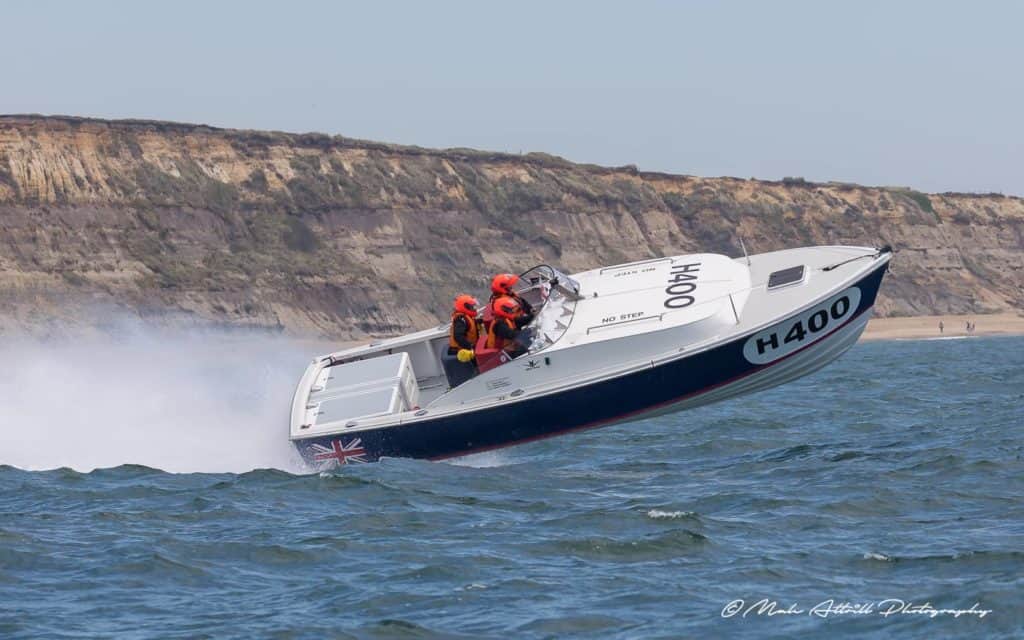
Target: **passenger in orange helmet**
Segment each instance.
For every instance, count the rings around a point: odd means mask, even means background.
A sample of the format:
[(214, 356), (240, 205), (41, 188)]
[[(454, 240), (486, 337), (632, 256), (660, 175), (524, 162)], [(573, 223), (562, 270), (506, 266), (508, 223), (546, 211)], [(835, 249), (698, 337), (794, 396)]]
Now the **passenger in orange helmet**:
[(449, 346), (443, 362), (446, 374), (452, 387), (457, 386), (476, 375), (477, 371), (474, 359), (474, 350), (481, 332), (481, 324), (477, 317), (479, 302), (473, 297), (465, 293), (455, 297), (449, 330)]
[(492, 280), (491, 287), (492, 294), (488, 304), (488, 311), (485, 315), (485, 323), (489, 325), (489, 321), (497, 317), (494, 306), (497, 299), (501, 297), (509, 297), (516, 301), (520, 307), (522, 315), (526, 318), (522, 323), (523, 326), (533, 319), (534, 312), (530, 304), (519, 296), (513, 289), (513, 286), (519, 282), (519, 276), (509, 273), (497, 274)]
[(449, 354), (456, 355), (459, 350), (474, 350), (480, 333), (480, 328), (477, 318), (477, 313), (479, 304), (475, 297), (465, 294), (455, 297), (449, 332)]
[(523, 333), (522, 328), (533, 319), (525, 314), (519, 301), (511, 296), (500, 296), (493, 301), (492, 306), (494, 318), (488, 329), (486, 344), (488, 348), (503, 349), (512, 359), (528, 351), (528, 345), (522, 343), (521, 338)]

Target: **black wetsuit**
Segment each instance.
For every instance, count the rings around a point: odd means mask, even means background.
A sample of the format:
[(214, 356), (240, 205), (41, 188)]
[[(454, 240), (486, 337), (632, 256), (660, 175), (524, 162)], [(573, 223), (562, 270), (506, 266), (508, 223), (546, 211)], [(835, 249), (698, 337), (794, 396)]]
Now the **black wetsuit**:
[(528, 346), (521, 344), (518, 340), (522, 333), (522, 328), (531, 322), (533, 318), (532, 314), (523, 314), (514, 320), (514, 328), (509, 326), (504, 322), (496, 322), (493, 329), (495, 336), (502, 338), (506, 341), (505, 351), (513, 358), (517, 357), (528, 351)]
[(469, 333), (471, 327), (470, 322), (476, 322), (462, 315), (459, 315), (453, 319), (450, 333), (451, 341), (455, 342), (458, 346), (449, 345), (446, 355), (442, 359), (442, 364), (451, 387), (455, 387), (474, 377), (477, 373), (477, 366), (474, 359), (467, 362), (461, 362), (456, 358), (460, 349), (474, 350), (476, 346), (470, 338)]

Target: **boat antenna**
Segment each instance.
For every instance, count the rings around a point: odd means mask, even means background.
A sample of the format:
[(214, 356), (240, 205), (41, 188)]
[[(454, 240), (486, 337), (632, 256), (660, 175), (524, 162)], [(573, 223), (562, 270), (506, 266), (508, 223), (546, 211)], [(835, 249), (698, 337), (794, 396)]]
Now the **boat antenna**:
[(742, 236), (739, 236), (739, 239), (743, 253), (747, 263), (748, 267), (752, 265), (744, 243)]

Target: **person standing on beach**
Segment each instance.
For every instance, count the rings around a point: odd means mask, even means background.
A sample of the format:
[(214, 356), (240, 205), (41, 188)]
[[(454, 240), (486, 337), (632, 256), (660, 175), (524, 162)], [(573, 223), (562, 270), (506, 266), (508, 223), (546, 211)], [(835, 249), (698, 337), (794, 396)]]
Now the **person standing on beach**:
[(939, 325), (940, 334), (943, 334), (944, 332), (944, 325), (943, 321), (940, 320)]

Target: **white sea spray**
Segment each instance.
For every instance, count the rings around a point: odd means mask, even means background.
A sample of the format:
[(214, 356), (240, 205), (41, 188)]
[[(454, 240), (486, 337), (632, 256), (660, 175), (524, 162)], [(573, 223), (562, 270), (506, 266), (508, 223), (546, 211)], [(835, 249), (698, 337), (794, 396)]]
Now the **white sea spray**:
[(675, 519), (693, 516), (696, 513), (692, 511), (668, 511), (657, 509), (652, 509), (647, 512), (647, 516), (653, 519)]
[(155, 328), (131, 321), (119, 323), (111, 335), (73, 340), (5, 339), (0, 345), (0, 463), (33, 470), (67, 467), (82, 471), (136, 463), (173, 472), (242, 472), (259, 468), (305, 471), (287, 439), (288, 410), (294, 385), (318, 346), (261, 332), (202, 329), (176, 330)]

